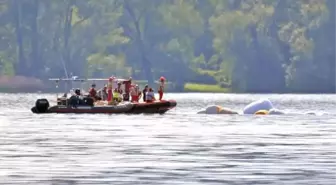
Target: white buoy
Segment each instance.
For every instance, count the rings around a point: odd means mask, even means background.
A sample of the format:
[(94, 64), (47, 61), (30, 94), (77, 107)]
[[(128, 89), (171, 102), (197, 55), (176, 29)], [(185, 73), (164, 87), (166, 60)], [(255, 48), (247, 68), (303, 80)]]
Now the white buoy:
[(257, 111), (262, 110), (266, 110), (268, 111), (274, 108), (272, 102), (271, 104), (270, 100), (266, 99), (260, 99), (262, 100), (255, 101), (249, 104), (243, 109), (243, 113), (246, 114), (255, 114)]

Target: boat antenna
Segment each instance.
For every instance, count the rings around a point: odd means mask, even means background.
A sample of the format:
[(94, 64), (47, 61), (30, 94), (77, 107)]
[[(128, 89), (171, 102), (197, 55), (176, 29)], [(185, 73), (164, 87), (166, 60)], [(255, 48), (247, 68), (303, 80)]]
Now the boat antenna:
[(69, 78), (67, 69), (66, 68), (66, 67), (63, 57), (61, 57), (61, 61), (65, 74), (66, 78)]
[[(64, 57), (63, 55), (60, 57), (62, 66), (65, 74), (66, 79), (68, 79), (69, 78), (67, 69), (65, 64)], [(66, 82), (65, 84), (65, 89), (69, 88), (68, 87), (68, 85)]]
[[(59, 85), (59, 81), (57, 80), (55, 81), (56, 85), (56, 89), (58, 89)], [(58, 98), (58, 90), (56, 90), (56, 102)]]

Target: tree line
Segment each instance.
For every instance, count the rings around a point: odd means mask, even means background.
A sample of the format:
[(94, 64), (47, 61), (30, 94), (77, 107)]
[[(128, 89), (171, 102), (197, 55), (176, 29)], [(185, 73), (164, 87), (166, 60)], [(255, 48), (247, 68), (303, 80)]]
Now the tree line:
[(162, 75), (181, 88), (188, 82), (220, 85), (231, 88), (233, 92), (335, 92), (335, 0), (166, 0), (0, 0), (0, 75), (20, 75), (43, 79), (62, 76), (106, 77), (112, 74), (124, 77), (131, 76), (135, 79), (146, 79), (151, 84)]

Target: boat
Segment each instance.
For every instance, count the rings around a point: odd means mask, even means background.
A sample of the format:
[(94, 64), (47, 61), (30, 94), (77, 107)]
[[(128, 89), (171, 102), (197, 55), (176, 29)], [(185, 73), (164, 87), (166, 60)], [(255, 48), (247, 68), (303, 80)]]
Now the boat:
[[(63, 96), (59, 97), (56, 94), (57, 103), (56, 105), (50, 106), (49, 100), (45, 98), (37, 99), (35, 103), (35, 106), (31, 108), (31, 111), (36, 114), (43, 114), (54, 113), (65, 114), (69, 113), (76, 114), (82, 113), (87, 114), (163, 114), (175, 107), (176, 107), (177, 103), (175, 100), (159, 100), (151, 102), (136, 102), (124, 101), (111, 105), (111, 103), (106, 101), (96, 101), (92, 98), (87, 95), (83, 95), (79, 100), (75, 95), (68, 98), (67, 92)], [(82, 83), (90, 81), (107, 81), (110, 79), (89, 79), (68, 78), (64, 79), (48, 79), (56, 82), (58, 88), (58, 84), (60, 81), (75, 82), (80, 82)], [(113, 78), (113, 84), (117, 84), (117, 82), (121, 82), (123, 85), (131, 81), (127, 79), (121, 79)]]

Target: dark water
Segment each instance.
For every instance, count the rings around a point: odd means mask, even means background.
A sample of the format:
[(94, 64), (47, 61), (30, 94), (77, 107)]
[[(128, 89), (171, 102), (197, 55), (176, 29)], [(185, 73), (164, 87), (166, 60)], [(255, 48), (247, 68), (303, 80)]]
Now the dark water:
[[(12, 95), (0, 94), (0, 184), (117, 184), (150, 184), (154, 185), (169, 184), (234, 184), (268, 184), (319, 185), (336, 184), (336, 137), (336, 95), (228, 95), (206, 94), (170, 94), (169, 97), (178, 100), (178, 107), (165, 115), (34, 115), (29, 111), (36, 98), (43, 95), (26, 94)], [(294, 113), (289, 115), (274, 116), (212, 115), (198, 115), (194, 113), (199, 109), (211, 104), (217, 104), (239, 110), (252, 101), (262, 97), (269, 97), (276, 107)], [(306, 112), (313, 112), (317, 115), (305, 115)], [(52, 99), (51, 95), (44, 95)]]

